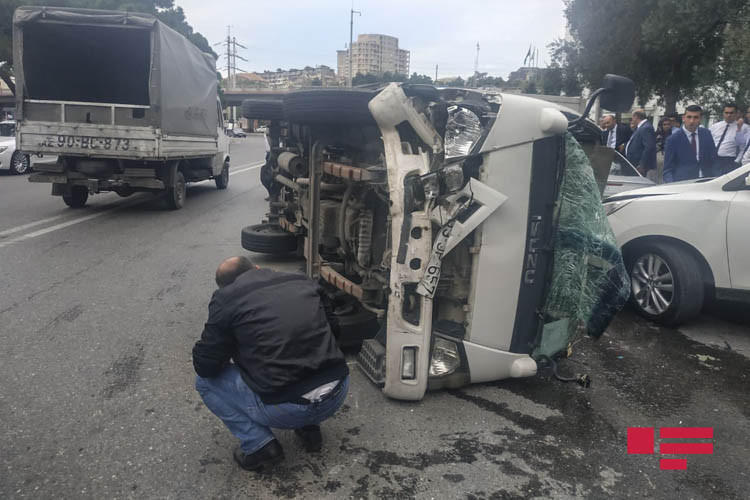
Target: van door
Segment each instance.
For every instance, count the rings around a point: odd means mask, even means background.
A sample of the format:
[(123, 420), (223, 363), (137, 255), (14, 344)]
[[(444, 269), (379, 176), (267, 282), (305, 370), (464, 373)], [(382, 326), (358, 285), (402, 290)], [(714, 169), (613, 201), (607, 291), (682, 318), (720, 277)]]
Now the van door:
[(224, 160), (229, 157), (230, 151), (230, 139), (226, 134), (224, 129), (225, 125), (220, 101), (217, 97), (217, 111), (218, 115), (217, 126), (217, 152), (213, 164), (213, 175), (218, 175), (220, 174), (224, 164)]

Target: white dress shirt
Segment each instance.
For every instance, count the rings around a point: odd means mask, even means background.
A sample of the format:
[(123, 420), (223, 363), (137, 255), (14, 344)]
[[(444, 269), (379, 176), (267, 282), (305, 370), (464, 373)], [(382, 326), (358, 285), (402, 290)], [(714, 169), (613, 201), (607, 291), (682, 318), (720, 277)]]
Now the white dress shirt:
[(743, 165), (750, 163), (750, 149), (747, 144), (750, 143), (750, 134), (747, 134), (745, 144), (741, 148), (739, 152), (737, 161)]
[[(714, 124), (709, 128), (715, 144), (718, 148), (717, 154), (721, 157), (735, 157), (737, 154), (737, 146), (735, 142), (737, 131), (737, 123), (735, 122), (727, 123), (725, 120)], [(721, 141), (722, 135), (724, 135), (723, 141)]]
[(683, 124), (682, 130), (686, 134), (688, 141), (689, 145), (690, 144), (692, 140), (691, 135), (695, 133), (696, 151), (696, 159), (698, 162), (700, 158), (699, 153), (700, 145), (700, 141), (699, 137), (698, 130), (701, 127), (696, 128), (696, 132), (689, 132)]
[(610, 128), (609, 133), (607, 141), (607, 146), (613, 149), (615, 149), (616, 145), (616, 133), (617, 125), (615, 125), (611, 130)]

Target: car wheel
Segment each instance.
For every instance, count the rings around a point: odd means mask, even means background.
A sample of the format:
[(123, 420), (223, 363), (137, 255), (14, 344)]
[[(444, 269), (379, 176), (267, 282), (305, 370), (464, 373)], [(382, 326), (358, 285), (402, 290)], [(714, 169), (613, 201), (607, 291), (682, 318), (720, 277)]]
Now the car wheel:
[(278, 99), (247, 99), (242, 101), (242, 113), (245, 118), (252, 119), (275, 120), (284, 120), (284, 114), (282, 101)]
[(182, 172), (178, 171), (175, 177), (174, 186), (166, 189), (166, 200), (168, 208), (174, 210), (181, 209), (184, 205), (186, 194), (186, 184), (184, 176)]
[(279, 254), (292, 252), (297, 249), (297, 237), (293, 234), (284, 230), (279, 225), (267, 223), (248, 226), (242, 229), (241, 238), (243, 248), (249, 251), (258, 253)]
[(628, 255), (628, 269), (631, 280), (631, 300), (638, 313), (650, 320), (669, 326), (675, 326), (686, 322), (699, 314), (704, 302), (704, 283), (695, 258), (676, 244), (661, 242), (641, 245), (634, 254)]
[(299, 123), (322, 124), (334, 122), (341, 123), (375, 124), (375, 120), (369, 110), (368, 105), (369, 101), (377, 94), (373, 91), (360, 89), (343, 90), (339, 89), (318, 89), (292, 92), (284, 95), (283, 100), (285, 117), (287, 121)]
[(62, 196), (63, 200), (68, 207), (75, 208), (80, 208), (84, 207), (87, 201), (89, 194), (88, 189), (84, 186), (72, 186), (70, 190), (70, 194)]
[(215, 177), (215, 181), (217, 189), (222, 190), (228, 188), (229, 176), (229, 163), (225, 162), (223, 166), (222, 170), (219, 176)]
[(15, 151), (11, 157), (10, 168), (11, 173), (18, 175), (24, 174), (28, 172), (30, 168), (30, 157), (27, 155), (19, 151)]

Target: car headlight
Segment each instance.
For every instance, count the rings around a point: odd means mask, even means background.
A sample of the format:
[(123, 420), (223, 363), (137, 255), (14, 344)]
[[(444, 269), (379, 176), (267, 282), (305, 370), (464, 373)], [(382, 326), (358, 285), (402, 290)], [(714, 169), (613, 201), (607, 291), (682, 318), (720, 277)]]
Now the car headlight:
[(426, 199), (430, 199), (447, 194), (454, 193), (462, 188), (465, 180), (462, 165), (455, 164), (442, 168), (419, 177), (419, 183), (420, 183)]
[(9, 148), (6, 146), (0, 146), (0, 153), (6, 152), (5, 151)]
[(461, 364), (458, 345), (454, 342), (435, 337), (430, 364), (429, 373), (430, 376), (441, 376), (450, 374), (456, 371)]
[(634, 200), (630, 199), (628, 200), (616, 201), (602, 204), (605, 211), (606, 216), (609, 216), (625, 207), (630, 204)]

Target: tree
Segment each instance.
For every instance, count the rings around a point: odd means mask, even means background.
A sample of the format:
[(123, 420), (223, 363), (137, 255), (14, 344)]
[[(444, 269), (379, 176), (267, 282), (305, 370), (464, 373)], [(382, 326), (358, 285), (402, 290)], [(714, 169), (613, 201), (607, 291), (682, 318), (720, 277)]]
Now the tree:
[(139, 12), (151, 14), (183, 35), (204, 52), (217, 56), (206, 39), (192, 28), (187, 22), (182, 8), (175, 6), (173, 0), (101, 0), (1, 0), (0, 5), (0, 77), (15, 95), (15, 86), (11, 78), (12, 74), (12, 19), (14, 10), (20, 5), (35, 5), (58, 6)]
[(551, 67), (545, 69), (542, 76), (542, 93), (546, 95), (561, 95), (564, 86), (564, 82), (562, 68), (553, 63)]
[[(644, 101), (655, 92), (669, 112), (674, 111), (678, 100), (716, 77), (716, 63), (723, 46), (727, 25), (746, 8), (747, 0), (725, 0), (699, 1), (668, 0), (567, 0), (565, 13), (574, 42), (565, 46), (566, 56), (574, 62), (576, 71), (583, 82), (591, 88), (598, 88), (605, 73), (625, 74), (637, 83), (639, 101)], [(564, 67), (564, 61), (556, 58), (552, 57)]]
[(322, 86), (322, 82), (320, 78), (316, 77), (312, 79), (310, 83), (311, 86)]
[(465, 86), (465, 81), (459, 76), (455, 78), (456, 79), (445, 81), (441, 81), (441, 84), (447, 87), (457, 87), (461, 88)]
[(485, 72), (479, 72), (466, 79), (466, 87), (500, 87), (504, 85), (505, 81), (500, 77), (494, 77), (490, 76)]
[(522, 92), (526, 94), (537, 94), (539, 93), (536, 85), (536, 80), (532, 78), (531, 80), (526, 81), (522, 88)]
[(415, 72), (409, 77), (408, 81), (409, 83), (418, 84), (432, 84), (433, 82), (432, 78), (427, 75), (419, 75)]

